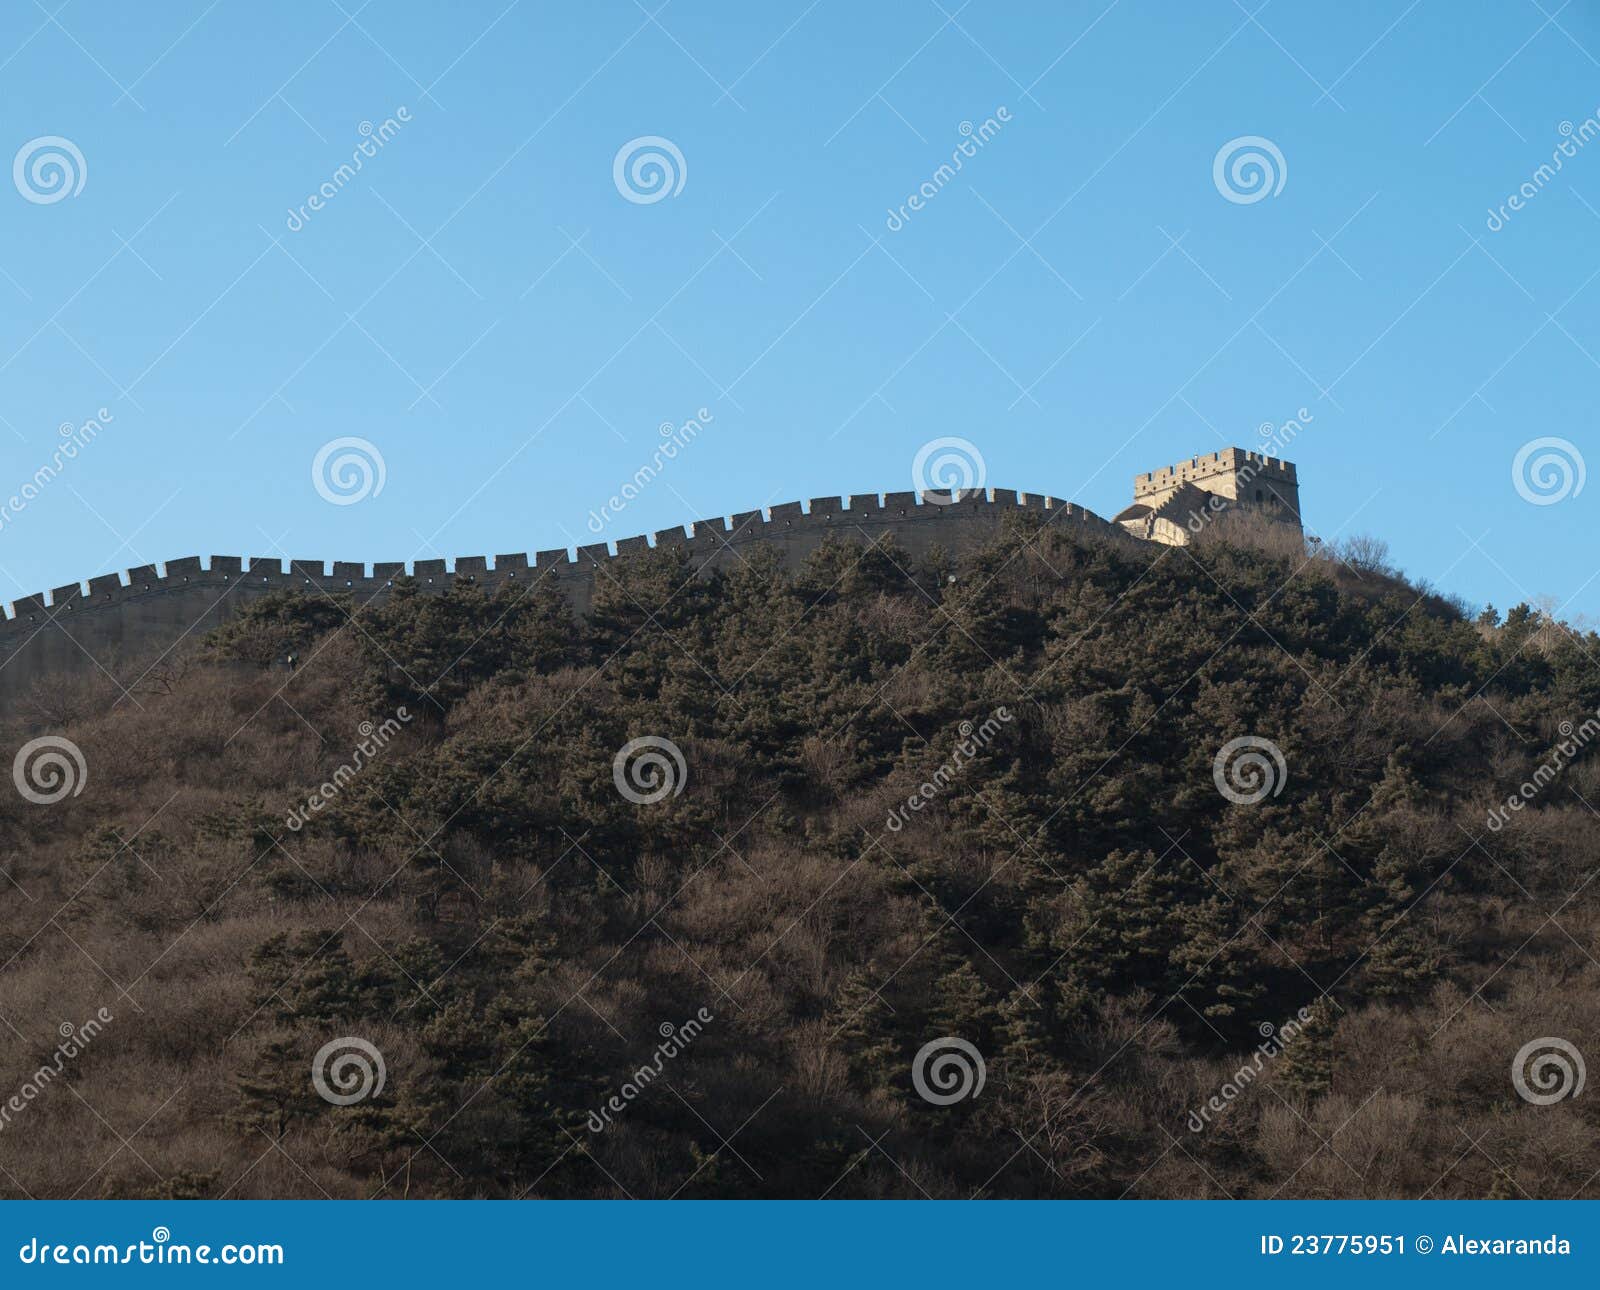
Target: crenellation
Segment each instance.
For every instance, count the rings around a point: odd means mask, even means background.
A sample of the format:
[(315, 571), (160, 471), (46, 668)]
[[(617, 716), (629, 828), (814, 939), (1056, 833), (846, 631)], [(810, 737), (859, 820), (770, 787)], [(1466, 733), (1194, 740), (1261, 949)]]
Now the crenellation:
[[(0, 619), (0, 707), (42, 677), (84, 667), (88, 657), (109, 670), (170, 650), (177, 639), (197, 639), (256, 597), (285, 588), (314, 592), (353, 592), (363, 601), (380, 601), (409, 570), (403, 562), (335, 562), (307, 559), (211, 556), (206, 566), (194, 555), (155, 565), (132, 566), (124, 576), (109, 574), (55, 589), (49, 595), (21, 596)], [(707, 575), (739, 563), (734, 547), (770, 541), (786, 565), (796, 568), (832, 534), (852, 538), (890, 533), (918, 558), (936, 545), (955, 552), (985, 540), (1009, 511), (1026, 510), (1049, 522), (1062, 516), (1120, 539), (1123, 531), (1096, 516), (1045, 495), (1006, 490), (968, 490), (956, 498), (905, 491), (824, 497), (713, 517), (615, 541), (493, 557), (469, 556), (415, 561), (408, 572), (423, 588), (443, 593), (460, 577), (496, 586), (533, 574), (534, 583), (550, 577), (577, 613), (586, 612), (593, 592), (596, 564), (662, 547), (686, 551), (696, 572)]]
[(1118, 514), (1115, 521), (1133, 536), (1174, 545), (1184, 545), (1192, 534), (1226, 510), (1244, 508), (1299, 528), (1301, 524), (1297, 471), (1293, 464), (1266, 453), (1229, 448), (1134, 476), (1134, 504)]

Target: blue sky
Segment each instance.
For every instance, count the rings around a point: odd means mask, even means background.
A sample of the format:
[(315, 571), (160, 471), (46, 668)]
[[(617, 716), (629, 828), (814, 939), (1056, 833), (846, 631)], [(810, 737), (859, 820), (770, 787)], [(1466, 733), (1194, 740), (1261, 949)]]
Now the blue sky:
[[(384, 3), (52, 0), (0, 10), (0, 154), (72, 142), (70, 196), (27, 170), (0, 193), (0, 503), (54, 459), (66, 425), (111, 413), (95, 439), (0, 524), (0, 601), (131, 565), (211, 552), (373, 561), (544, 549), (596, 540), (588, 519), (657, 451), (660, 426), (709, 413), (702, 431), (602, 532), (611, 539), (777, 501), (908, 488), (918, 448), (947, 435), (976, 444), (990, 485), (1053, 493), (1110, 516), (1130, 500), (1132, 475), (1194, 453), (1260, 442), (1259, 427), (1311, 413), (1292, 447), (1309, 529), (1379, 535), (1406, 570), (1481, 604), (1550, 596), (1568, 617), (1600, 612), (1593, 543), (1600, 484), (1536, 506), (1514, 484), (1518, 449), (1546, 437), (1570, 466), (1594, 452), (1593, 395), (1600, 366), (1600, 144), (1582, 129), (1600, 108), (1600, 16), (1591, 0), (1354, 0), (1338, 5), (1118, 0), (957, 7), (957, 0), (856, 3)], [(382, 491), (334, 506), (313, 486), (312, 463), (325, 443), (366, 439), (383, 459)], [(1247, 135), (1269, 139), (1282, 161), (1274, 196), (1230, 201), (1213, 178), (1218, 150)], [(630, 201), (613, 178), (619, 149), (650, 135), (671, 141), (683, 162), (672, 196)], [(967, 134), (997, 123), (956, 174), (934, 178)], [(1490, 214), (1527, 182), (1534, 192), (1492, 232)], [(935, 193), (904, 219), (890, 218), (926, 181)], [(323, 208), (292, 217), (325, 182), (335, 184)], [(366, 138), (360, 173), (333, 180)], [(1567, 138), (1561, 170), (1533, 178)]]

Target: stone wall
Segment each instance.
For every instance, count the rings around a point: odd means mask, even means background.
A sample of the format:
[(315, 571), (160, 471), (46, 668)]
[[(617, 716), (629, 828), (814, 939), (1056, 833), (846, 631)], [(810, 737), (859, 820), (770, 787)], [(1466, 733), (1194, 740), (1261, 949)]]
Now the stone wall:
[(1199, 455), (1171, 466), (1135, 476), (1134, 488), (1135, 502), (1157, 509), (1185, 483), (1236, 501), (1251, 503), (1270, 503), (1274, 500), (1298, 520), (1300, 515), (1297, 472), (1294, 464), (1266, 454), (1228, 448), (1212, 453)]
[(72, 584), (15, 602), (0, 623), (0, 711), (7, 711), (36, 684), (58, 677), (104, 673), (130, 688), (148, 668), (228, 619), (252, 598), (275, 590), (299, 588), (311, 594), (349, 593), (361, 602), (385, 597), (396, 578), (410, 574), (422, 588), (444, 591), (458, 578), (469, 577), (487, 588), (553, 580), (580, 614), (588, 609), (598, 563), (635, 550), (672, 545), (686, 547), (697, 565), (709, 571), (735, 563), (740, 548), (760, 542), (778, 547), (788, 568), (795, 568), (830, 535), (863, 542), (887, 533), (917, 558), (938, 544), (956, 556), (992, 538), (1006, 515), (1021, 511), (1125, 541), (1122, 529), (1083, 509), (1045, 496), (993, 490), (971, 493), (952, 503), (937, 504), (914, 492), (818, 499), (694, 523), (689, 534), (681, 528), (591, 546), (526, 554), (458, 557), (452, 570), (444, 560), (366, 564), (307, 560), (249, 559), (233, 556), (187, 557)]

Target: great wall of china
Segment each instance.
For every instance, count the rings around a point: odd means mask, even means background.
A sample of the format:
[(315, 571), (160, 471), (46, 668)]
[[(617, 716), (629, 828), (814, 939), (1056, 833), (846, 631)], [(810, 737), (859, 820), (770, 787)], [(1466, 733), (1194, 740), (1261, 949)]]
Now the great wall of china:
[(691, 535), (679, 528), (598, 544), (526, 554), (458, 557), (452, 570), (444, 559), (372, 564), (294, 560), (213, 555), (206, 563), (196, 555), (93, 578), (16, 601), (0, 625), (0, 713), (8, 711), (35, 686), (53, 677), (102, 673), (127, 687), (158, 660), (196, 642), (251, 600), (272, 591), (300, 589), (310, 594), (348, 594), (360, 603), (384, 598), (399, 578), (410, 575), (424, 591), (442, 592), (464, 577), (487, 589), (552, 581), (579, 613), (587, 611), (602, 562), (653, 547), (682, 546), (700, 569), (710, 572), (735, 562), (742, 547), (768, 543), (778, 550), (786, 567), (796, 568), (829, 537), (866, 542), (887, 534), (916, 558), (940, 546), (956, 556), (992, 538), (1008, 515), (1023, 513), (1118, 540), (1132, 540), (1119, 526), (1077, 506), (1045, 496), (1004, 490), (977, 490), (950, 502), (948, 495), (901, 492), (815, 499), (693, 523)]
[(151, 666), (192, 645), (254, 598), (280, 589), (351, 596), (358, 604), (380, 600), (408, 575), (424, 591), (443, 592), (463, 578), (487, 589), (552, 582), (580, 615), (587, 612), (605, 561), (652, 548), (681, 546), (702, 573), (727, 567), (748, 544), (771, 544), (792, 570), (831, 536), (866, 542), (888, 534), (916, 559), (938, 546), (957, 557), (992, 538), (1008, 515), (1023, 513), (1119, 541), (1141, 540), (1181, 545), (1220, 513), (1242, 507), (1301, 528), (1298, 477), (1294, 465), (1267, 453), (1228, 448), (1135, 477), (1134, 503), (1111, 520), (1047, 495), (971, 488), (958, 494), (910, 491), (815, 499), (717, 518), (618, 541), (525, 554), (458, 557), (452, 570), (443, 559), (368, 564), (317, 560), (243, 559), (235, 556), (187, 557), (75, 583), (16, 601), (0, 623), (0, 717), (13, 710), (20, 699), (51, 678), (98, 672), (126, 688), (145, 676)]

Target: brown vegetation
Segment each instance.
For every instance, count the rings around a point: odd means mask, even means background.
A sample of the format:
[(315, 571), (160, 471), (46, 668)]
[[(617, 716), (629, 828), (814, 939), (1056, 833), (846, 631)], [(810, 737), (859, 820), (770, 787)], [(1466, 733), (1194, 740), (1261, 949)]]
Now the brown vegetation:
[[(1512, 1056), (1541, 1035), (1600, 1052), (1595, 759), (1575, 756), (1495, 832), (1486, 818), (1600, 703), (1600, 645), (1524, 608), (1479, 620), (1399, 579), (1370, 543), (1315, 558), (1222, 530), (1185, 549), (1093, 542), (1017, 524), (959, 567), (937, 556), (918, 568), (893, 547), (831, 544), (791, 577), (764, 554), (712, 580), (663, 551), (615, 562), (583, 623), (543, 591), (398, 593), (381, 607), (286, 594), (251, 607), (194, 659), (129, 698), (93, 681), (41, 697), (4, 729), (8, 751), (42, 732), (70, 737), (90, 767), (83, 793), (46, 807), (0, 794), (0, 1010), (13, 1039), (0, 1058), (0, 1104), (56, 1064), (62, 1024), (113, 1018), (0, 1123), (0, 1194), (11, 1196), (1597, 1196), (1600, 1162), (1594, 1092), (1543, 1107), (1516, 1096)], [(910, 1078), (916, 1053), (940, 1037), (962, 1037), (985, 1059), (983, 1091), (947, 1107), (928, 1103)], [(1218, 748), (1245, 735), (1273, 741), (1288, 767), (1280, 792), (1252, 805), (1227, 800), (1212, 781)], [(640, 806), (617, 791), (612, 759), (639, 736), (670, 739), (688, 767), (682, 793)], [(353, 1035), (382, 1053), (383, 1091), (338, 1107), (313, 1088), (312, 1057), (329, 1041)], [(1189, 1122), (1302, 1007), (1315, 1019), (1196, 1132)], [(296, 830), (290, 815), (403, 708), (405, 720)], [(701, 1008), (713, 1018), (630, 1097), (619, 1092)], [(956, 754), (1001, 707), (1009, 714), (972, 756)], [(597, 1133), (590, 1118), (616, 1096), (623, 1105)]]

